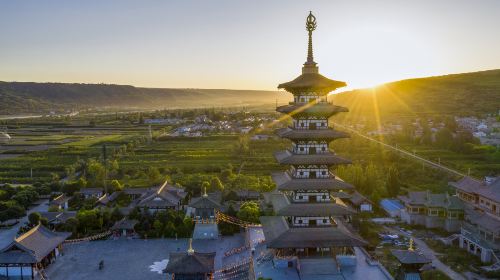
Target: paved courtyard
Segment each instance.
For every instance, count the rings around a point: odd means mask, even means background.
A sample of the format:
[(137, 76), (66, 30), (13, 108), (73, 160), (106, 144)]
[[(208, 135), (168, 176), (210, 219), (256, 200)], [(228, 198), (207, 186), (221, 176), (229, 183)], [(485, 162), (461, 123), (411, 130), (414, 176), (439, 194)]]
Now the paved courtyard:
[[(160, 272), (166, 266), (169, 252), (176, 251), (186, 251), (188, 247), (188, 239), (157, 239), (145, 240), (137, 239), (131, 240), (123, 239), (110, 240), (87, 242), (64, 246), (63, 255), (59, 257), (56, 262), (48, 268), (47, 273), (50, 280), (82, 279), (133, 280), (137, 279), (165, 279), (166, 275)], [(245, 241), (243, 233), (230, 237), (224, 237), (218, 240), (193, 240), (194, 251), (205, 252), (217, 252), (215, 265), (217, 269), (242, 260), (249, 255), (244, 253), (234, 255), (230, 257), (223, 257), (226, 251), (243, 246)], [(102, 259), (105, 267), (100, 271), (97, 266)]]

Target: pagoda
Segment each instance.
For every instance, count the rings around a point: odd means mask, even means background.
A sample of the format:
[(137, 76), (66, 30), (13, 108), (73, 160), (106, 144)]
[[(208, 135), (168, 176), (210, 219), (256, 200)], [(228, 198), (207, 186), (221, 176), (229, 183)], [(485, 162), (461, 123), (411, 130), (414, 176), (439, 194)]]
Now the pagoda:
[(345, 255), (353, 252), (352, 248), (367, 244), (360, 237), (350, 232), (344, 224), (355, 211), (344, 204), (335, 194), (345, 190), (353, 189), (353, 186), (336, 177), (330, 170), (333, 166), (340, 164), (349, 164), (350, 161), (336, 155), (329, 147), (329, 143), (336, 139), (349, 137), (346, 133), (334, 130), (329, 124), (329, 118), (338, 113), (348, 111), (346, 108), (329, 103), (327, 99), (328, 94), (338, 88), (346, 86), (345, 82), (331, 80), (318, 73), (318, 67), (313, 58), (312, 33), (316, 28), (316, 19), (310, 12), (306, 22), (306, 28), (308, 32), (308, 50), (307, 59), (302, 68), (302, 74), (294, 80), (279, 85), (278, 89), (283, 89), (293, 94), (294, 100), (287, 105), (278, 107), (276, 111), (286, 114), (292, 118), (291, 126), (277, 130), (278, 136), (291, 140), (292, 144), (290, 149), (275, 153), (275, 157), (280, 164), (290, 166), (289, 171), (271, 174), (278, 190), (266, 195), (266, 200), (271, 204), (277, 216), (267, 216), (261, 217), (267, 247), (273, 249), (276, 256), (286, 260), (287, 266), (293, 265), (293, 258), (304, 256), (330, 256)]

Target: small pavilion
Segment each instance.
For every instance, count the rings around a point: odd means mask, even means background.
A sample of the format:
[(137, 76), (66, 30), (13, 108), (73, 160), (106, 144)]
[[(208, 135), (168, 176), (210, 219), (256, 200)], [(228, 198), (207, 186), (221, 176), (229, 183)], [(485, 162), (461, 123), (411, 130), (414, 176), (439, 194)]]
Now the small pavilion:
[(194, 209), (194, 213), (193, 220), (197, 223), (216, 223), (216, 212), (222, 208), (221, 204), (217, 201), (218, 199), (213, 196), (208, 195), (205, 188), (204, 192), (202, 196), (198, 198), (193, 198), (188, 206)]
[(406, 250), (391, 250), (391, 252), (397, 259), (401, 265), (400, 266), (396, 275), (396, 280), (421, 280), (421, 273), (424, 267), (432, 262), (432, 260), (428, 258), (420, 252), (416, 252), (413, 247), (413, 238), (410, 241), (410, 247)]
[(209, 253), (205, 253), (195, 252), (192, 246), (192, 239), (189, 239), (189, 249), (185, 252), (171, 252), (169, 256), (169, 260), (166, 268), (163, 272), (169, 273), (172, 280), (210, 280), (214, 279), (215, 265), (215, 252)]
[(6, 247), (0, 250), (0, 278), (4, 276), (8, 279), (34, 279), (37, 274), (53, 262), (59, 255), (62, 249), (62, 243), (72, 234), (69, 232), (54, 232), (39, 224), (13, 241)]
[(204, 192), (202, 196), (198, 198), (193, 198), (188, 206), (194, 209), (193, 219), (195, 223), (195, 228), (193, 234), (193, 239), (217, 239), (218, 237), (217, 215), (217, 211), (221, 209), (222, 207), (215, 195), (208, 195), (205, 188)]

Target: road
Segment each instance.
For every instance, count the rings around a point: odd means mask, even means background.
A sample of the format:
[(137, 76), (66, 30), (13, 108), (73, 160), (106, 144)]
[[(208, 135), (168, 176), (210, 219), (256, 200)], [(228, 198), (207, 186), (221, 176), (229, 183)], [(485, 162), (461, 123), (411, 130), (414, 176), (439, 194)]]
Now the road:
[(429, 247), (427, 245), (424, 241), (420, 239), (398, 230), (391, 227), (386, 226), (385, 229), (393, 233), (397, 234), (401, 234), (409, 238), (412, 238), (415, 243), (420, 251), (428, 258), (432, 260), (432, 265), (437, 269), (444, 273), (450, 278), (454, 280), (467, 280), (462, 274), (458, 273), (442, 262), (437, 258), (436, 253)]
[(385, 147), (396, 151), (418, 160), (432, 167), (440, 169), (449, 173), (463, 177), (469, 176), (465, 174), (458, 171), (445, 166), (439, 163), (434, 162), (419, 156), (407, 151), (375, 139), (365, 135), (352, 128), (336, 123), (333, 124), (351, 132), (359, 136), (368, 140), (379, 144)]
[(19, 229), (22, 226), (27, 222), (28, 222), (28, 215), (33, 212), (49, 211), (48, 210), (48, 201), (46, 198), (45, 200), (41, 200), (36, 203), (40, 203), (40, 204), (32, 208), (27, 211), (27, 215), (20, 219), (19, 218), (19, 223), (8, 229), (0, 229), (0, 249), (4, 248), (5, 247), (11, 243), (16, 236)]

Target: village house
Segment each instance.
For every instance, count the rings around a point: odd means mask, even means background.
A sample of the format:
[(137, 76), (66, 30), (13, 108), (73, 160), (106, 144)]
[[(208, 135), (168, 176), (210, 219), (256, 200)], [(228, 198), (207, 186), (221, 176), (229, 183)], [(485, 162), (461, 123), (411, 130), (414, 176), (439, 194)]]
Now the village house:
[(69, 207), (68, 203), (70, 199), (71, 198), (65, 195), (66, 194), (61, 194), (49, 202), (49, 207), (54, 207), (58, 209), (59, 210), (67, 210)]
[(500, 262), (500, 177), (493, 179), (482, 181), (474, 179), (470, 177), (465, 177), (456, 182), (450, 182), (450, 186), (456, 187), (457, 196), (465, 203), (465, 221), (461, 229), (459, 240), (459, 246), (471, 253), (480, 257), (483, 262)]
[(447, 193), (439, 194), (434, 194), (427, 191), (421, 191), (419, 192), (409, 192), (407, 196), (399, 196), (400, 200), (404, 202), (405, 209), (401, 211), (401, 219), (408, 224), (417, 225), (422, 225), (428, 228), (440, 228), (450, 232), (454, 232), (459, 231), (461, 226), (464, 215), (464, 207), (462, 201), (456, 196), (451, 196)]
[(138, 208), (145, 209), (153, 213), (159, 211), (165, 211), (169, 209), (176, 210), (182, 210), (182, 202), (187, 194), (182, 188), (178, 188), (174, 186), (170, 185), (165, 182), (161, 187), (156, 190), (151, 191), (142, 196), (137, 204)]

